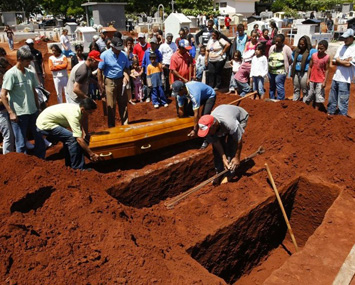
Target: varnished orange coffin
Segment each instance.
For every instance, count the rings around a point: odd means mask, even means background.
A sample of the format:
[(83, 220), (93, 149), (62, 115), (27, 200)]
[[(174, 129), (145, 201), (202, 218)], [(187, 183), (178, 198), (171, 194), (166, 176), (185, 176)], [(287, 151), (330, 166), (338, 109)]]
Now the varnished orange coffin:
[(186, 135), (193, 129), (193, 117), (189, 118), (174, 118), (154, 121), (114, 127), (98, 133), (93, 133), (90, 140), (90, 149), (94, 152), (108, 159), (122, 158), (123, 157), (132, 156), (159, 149), (171, 145), (191, 139)]

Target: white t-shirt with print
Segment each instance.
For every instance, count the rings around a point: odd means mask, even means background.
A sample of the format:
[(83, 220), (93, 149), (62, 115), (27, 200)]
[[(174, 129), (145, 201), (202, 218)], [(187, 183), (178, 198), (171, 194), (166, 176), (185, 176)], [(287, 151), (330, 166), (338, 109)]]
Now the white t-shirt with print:
[(171, 42), (169, 45), (166, 41), (165, 43), (161, 44), (159, 48), (160, 53), (161, 51), (162, 57), (162, 63), (166, 65), (170, 65), (171, 60), (171, 56), (176, 52), (177, 48), (177, 46), (175, 42)]
[(333, 80), (341, 82), (350, 83), (352, 83), (351, 82), (355, 75), (355, 44), (354, 44), (350, 46), (346, 46), (344, 45), (339, 47), (334, 57), (334, 59), (338, 58), (342, 60), (349, 59), (347, 58), (352, 58), (350, 62), (353, 64), (349, 67), (341, 66), (338, 65), (335, 73), (333, 77)]
[(209, 61), (214, 62), (220, 61), (224, 60), (222, 52), (224, 48), (224, 47), (227, 43), (226, 40), (225, 40), (222, 38), (218, 40), (213, 40), (215, 39), (210, 38), (210, 40), (208, 41), (206, 49), (209, 53)]

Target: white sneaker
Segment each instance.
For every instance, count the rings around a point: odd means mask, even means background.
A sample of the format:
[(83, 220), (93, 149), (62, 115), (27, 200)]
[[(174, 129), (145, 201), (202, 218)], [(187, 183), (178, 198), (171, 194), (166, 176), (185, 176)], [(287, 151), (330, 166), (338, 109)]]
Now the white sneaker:
[(149, 102), (147, 103), (151, 102), (151, 99), (150, 98), (147, 98), (145, 102)]
[(50, 142), (46, 139), (44, 139), (45, 144), (46, 148), (50, 148), (52, 146), (52, 142)]
[(168, 107), (168, 104), (164, 104), (164, 107)]
[(35, 146), (31, 143), (28, 141), (26, 141), (26, 147), (29, 151), (30, 150), (34, 149)]
[(159, 105), (154, 105), (154, 108), (157, 108), (155, 109), (159, 108)]

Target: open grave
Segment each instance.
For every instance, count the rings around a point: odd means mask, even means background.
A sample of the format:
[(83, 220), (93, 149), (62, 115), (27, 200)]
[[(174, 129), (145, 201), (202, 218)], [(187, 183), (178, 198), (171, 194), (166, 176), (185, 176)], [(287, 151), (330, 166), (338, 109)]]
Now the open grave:
[[(260, 284), (276, 269), (282, 265), (295, 250), (290, 237), (276, 198), (272, 197), (258, 205), (254, 209), (242, 216), (234, 223), (224, 228), (187, 250), (187, 252), (210, 272), (222, 278), (229, 284)], [(304, 246), (308, 239), (321, 224), (326, 212), (340, 193), (340, 189), (323, 184), (315, 184), (303, 177), (299, 177), (281, 190), (280, 194), (300, 250)]]

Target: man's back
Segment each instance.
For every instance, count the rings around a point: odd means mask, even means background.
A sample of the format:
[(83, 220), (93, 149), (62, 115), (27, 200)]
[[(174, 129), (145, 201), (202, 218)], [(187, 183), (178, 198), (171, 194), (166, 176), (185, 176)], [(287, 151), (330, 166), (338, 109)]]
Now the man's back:
[(237, 124), (236, 122), (242, 126), (244, 130), (245, 129), (249, 115), (243, 108), (237, 106), (231, 105), (220, 105), (212, 111), (211, 115), (216, 118), (219, 122), (225, 126), (229, 132), (237, 131), (236, 130)]
[(39, 115), (36, 123), (37, 127), (41, 130), (51, 130), (57, 127), (71, 128), (74, 137), (81, 137), (82, 135), (80, 120), (82, 116), (81, 110), (79, 105), (75, 104), (67, 103), (61, 103), (48, 107)]

